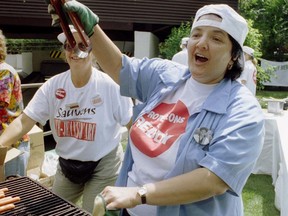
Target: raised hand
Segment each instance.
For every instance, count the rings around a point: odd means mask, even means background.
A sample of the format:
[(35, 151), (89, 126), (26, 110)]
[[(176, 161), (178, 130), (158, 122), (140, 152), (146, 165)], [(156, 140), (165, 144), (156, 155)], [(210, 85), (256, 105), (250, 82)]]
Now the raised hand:
[(72, 1), (67, 1), (63, 6), (66, 11), (71, 12), (75, 12), (78, 16), (83, 26), (84, 30), (88, 37), (90, 37), (92, 36), (94, 32), (93, 30), (94, 26), (98, 24), (99, 20), (99, 17), (94, 13), (86, 6), (75, 0), (70, 0)]

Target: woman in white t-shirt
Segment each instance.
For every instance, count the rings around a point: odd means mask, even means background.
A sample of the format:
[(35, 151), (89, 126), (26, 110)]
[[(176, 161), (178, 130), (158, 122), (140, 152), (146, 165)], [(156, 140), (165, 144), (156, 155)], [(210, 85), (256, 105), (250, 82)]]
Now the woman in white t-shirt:
[(243, 49), (245, 57), (245, 66), (243, 71), (238, 79), (238, 81), (244, 85), (251, 91), (253, 95), (256, 95), (257, 79), (257, 70), (256, 66), (257, 64), (257, 60), (254, 56), (254, 49), (251, 48), (247, 46), (244, 46)]
[[(109, 185), (114, 185), (122, 163), (123, 155), (123, 150), (120, 143), (121, 137), (121, 127), (128, 124), (132, 115), (132, 100), (127, 97), (120, 96), (119, 87), (108, 75), (93, 67), (93, 56), (91, 52), (85, 57), (78, 57), (76, 50), (71, 47), (67, 41), (64, 32), (58, 35), (58, 39), (64, 46), (66, 59), (70, 67), (70, 69), (51, 78), (43, 84), (26, 107), (23, 114), (13, 121), (13, 122), (0, 137), (0, 144), (6, 146), (14, 142), (21, 136), (29, 131), (37, 121), (43, 125), (49, 120), (51, 130), (56, 143), (55, 151), (59, 156), (59, 162), (53, 185), (52, 191), (61, 197), (76, 204), (82, 196), (83, 209), (92, 212), (96, 195)], [(78, 32), (70, 26), (71, 31), (76, 41), (76, 47), (81, 48), (82, 44)]]

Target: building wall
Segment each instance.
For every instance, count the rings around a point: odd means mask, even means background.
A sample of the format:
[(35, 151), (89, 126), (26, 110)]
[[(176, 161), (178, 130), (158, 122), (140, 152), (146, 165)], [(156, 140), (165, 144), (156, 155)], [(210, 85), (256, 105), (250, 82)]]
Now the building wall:
[(143, 32), (135, 31), (135, 43), (134, 56), (138, 58), (142, 58), (147, 57), (149, 58), (158, 57), (159, 51), (158, 47), (159, 41), (159, 39), (153, 34), (149, 32)]

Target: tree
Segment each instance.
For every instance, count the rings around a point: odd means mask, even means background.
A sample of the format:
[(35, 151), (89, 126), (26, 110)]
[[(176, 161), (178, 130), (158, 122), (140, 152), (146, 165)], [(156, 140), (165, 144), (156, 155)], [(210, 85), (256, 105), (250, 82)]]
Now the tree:
[(274, 61), (288, 61), (288, 33), (287, 35), (288, 27), (288, 0), (240, 0), (239, 3), (240, 11), (241, 15), (246, 18), (254, 21), (254, 28), (258, 29), (263, 36), (261, 44), (261, 50), (263, 54), (263, 58)]

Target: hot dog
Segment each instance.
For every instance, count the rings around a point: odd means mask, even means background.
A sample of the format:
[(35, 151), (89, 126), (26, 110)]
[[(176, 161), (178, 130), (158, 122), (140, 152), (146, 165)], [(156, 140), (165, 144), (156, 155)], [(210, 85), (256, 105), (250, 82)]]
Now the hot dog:
[(6, 211), (11, 210), (15, 208), (15, 205), (13, 204), (6, 204), (8, 205), (0, 206), (0, 214)]
[(14, 203), (20, 201), (20, 197), (15, 197), (10, 196), (2, 198), (0, 200), (0, 206), (6, 205), (7, 204)]
[(0, 194), (3, 194), (8, 191), (8, 188), (1, 188), (0, 190)]
[(8, 190), (8, 188), (0, 188), (0, 192), (7, 192)]
[(15, 208), (15, 205), (13, 203), (20, 201), (20, 197), (13, 197), (11, 196), (5, 197), (5, 192), (9, 190), (6, 188), (2, 188), (4, 189), (0, 189), (0, 214), (4, 212)]
[(1, 188), (0, 191), (0, 198), (1, 198), (5, 197), (5, 192), (9, 191), (8, 190), (8, 188)]

